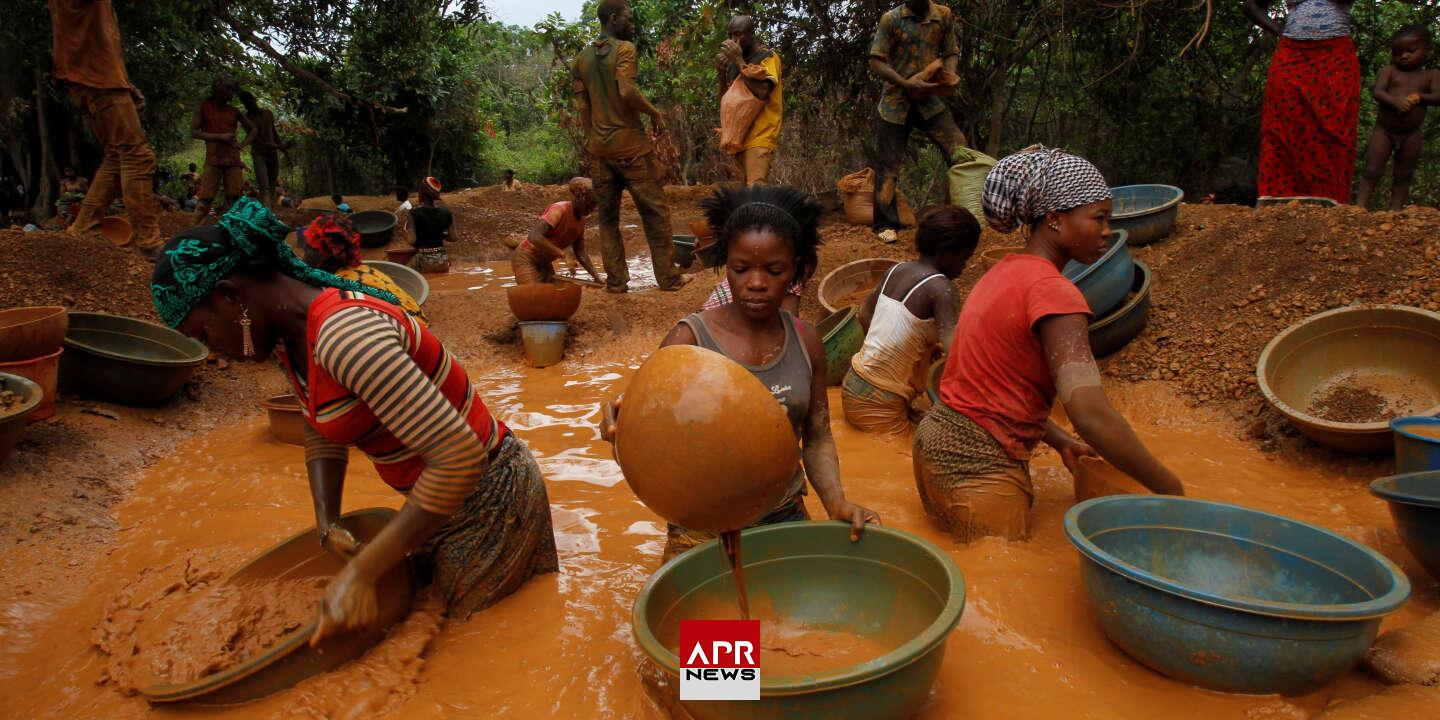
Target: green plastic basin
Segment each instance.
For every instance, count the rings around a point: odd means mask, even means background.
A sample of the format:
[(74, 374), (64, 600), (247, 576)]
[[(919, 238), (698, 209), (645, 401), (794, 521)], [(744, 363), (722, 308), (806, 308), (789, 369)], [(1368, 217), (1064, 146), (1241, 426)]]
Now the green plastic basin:
[(165, 326), (132, 318), (101, 313), (71, 312), (60, 363), (59, 384), (65, 390), (85, 397), (123, 404), (147, 406), (159, 405), (174, 397), (210, 352), (205, 345)]
[(851, 359), (863, 345), (865, 333), (859, 322), (857, 308), (850, 306), (833, 313), (817, 326), (817, 330), (822, 336), (826, 357), (828, 385), (839, 386), (849, 368)]
[[(850, 526), (836, 522), (797, 522), (764, 526), (743, 531), (742, 560), (751, 606), (772, 608), (775, 613), (814, 628), (865, 636), (891, 649), (872, 660), (815, 674), (779, 675), (761, 670), (761, 700), (681, 702), (696, 720), (743, 718), (847, 718), (853, 720), (907, 717), (919, 710), (927, 699), (943, 658), (946, 640), (961, 618), (965, 597), (963, 574), (944, 551), (919, 537), (892, 528), (868, 527), (858, 543), (849, 542)], [(643, 588), (632, 610), (636, 641), (648, 657), (678, 685), (679, 664), (674, 647), (661, 638), (677, 638), (680, 619), (708, 619), (695, 608), (734, 602), (735, 585), (717, 542), (711, 541), (683, 554), (656, 572)]]

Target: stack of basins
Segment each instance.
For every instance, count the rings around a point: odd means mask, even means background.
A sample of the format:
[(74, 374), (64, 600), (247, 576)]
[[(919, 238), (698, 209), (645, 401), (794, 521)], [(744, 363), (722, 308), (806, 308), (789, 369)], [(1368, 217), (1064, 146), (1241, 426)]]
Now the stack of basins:
[(567, 283), (533, 283), (508, 288), (507, 295), (509, 306), (519, 321), (522, 343), (527, 361), (533, 367), (541, 368), (556, 364), (563, 358), (568, 329), (568, 320), (579, 308), (582, 291), (580, 286)]
[(67, 326), (67, 316), (64, 307), (22, 307), (0, 311), (0, 392), (6, 402), (0, 402), (0, 460), (4, 459), (21, 439), (28, 424), (48, 418), (54, 414), (58, 363)]

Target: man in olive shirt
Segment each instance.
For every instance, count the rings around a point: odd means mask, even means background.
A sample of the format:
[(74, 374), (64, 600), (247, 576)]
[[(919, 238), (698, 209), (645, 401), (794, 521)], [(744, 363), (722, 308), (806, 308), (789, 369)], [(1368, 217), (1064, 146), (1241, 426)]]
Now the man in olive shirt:
[(155, 211), (152, 180), (157, 162), (137, 115), (144, 98), (129, 80), (121, 49), (118, 25), (110, 0), (51, 0), (53, 78), (64, 86), (89, 118), (90, 129), (103, 148), (103, 159), (91, 183), (91, 188), (67, 232), (80, 235), (98, 229), (100, 220), (117, 194), (122, 197), (134, 234), (135, 245), (143, 254), (157, 252), (162, 242)]
[(636, 71), (635, 27), (632, 12), (626, 0), (601, 0), (597, 13), (602, 24), (602, 35), (580, 53), (573, 66), (573, 87), (578, 102), (581, 125), (586, 135), (586, 149), (592, 160), (592, 179), (598, 204), (598, 227), (608, 292), (626, 293), (629, 277), (619, 223), (622, 192), (628, 189), (641, 218), (660, 290), (676, 290), (686, 282), (673, 263), (674, 244), (669, 213), (652, 144), (641, 123), (640, 114), (650, 115), (652, 128), (664, 132), (662, 114), (641, 94), (635, 83)]
[(923, 131), (940, 151), (948, 167), (955, 164), (954, 149), (965, 146), (966, 140), (942, 99), (934, 94), (938, 85), (913, 77), (937, 59), (953, 74), (958, 64), (958, 41), (950, 8), (927, 0), (907, 0), (882, 16), (869, 53), (871, 72), (887, 83), (878, 106), (880, 121), (878, 129), (873, 228), (882, 241), (893, 243), (900, 226), (896, 189), (898, 175), (911, 132), (917, 129)]

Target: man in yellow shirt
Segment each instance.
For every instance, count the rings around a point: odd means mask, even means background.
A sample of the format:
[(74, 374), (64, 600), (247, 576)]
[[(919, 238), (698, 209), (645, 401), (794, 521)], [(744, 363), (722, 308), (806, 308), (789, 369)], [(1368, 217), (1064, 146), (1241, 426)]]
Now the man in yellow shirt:
[(781, 61), (777, 54), (758, 43), (754, 35), (755, 25), (753, 17), (746, 15), (737, 15), (729, 23), (727, 40), (723, 43), (720, 61), (721, 97), (725, 94), (737, 78), (742, 78), (753, 96), (765, 104), (748, 131), (740, 151), (734, 155), (740, 179), (746, 185), (767, 183), (774, 153), (778, 145), (783, 113), (783, 93), (781, 81)]

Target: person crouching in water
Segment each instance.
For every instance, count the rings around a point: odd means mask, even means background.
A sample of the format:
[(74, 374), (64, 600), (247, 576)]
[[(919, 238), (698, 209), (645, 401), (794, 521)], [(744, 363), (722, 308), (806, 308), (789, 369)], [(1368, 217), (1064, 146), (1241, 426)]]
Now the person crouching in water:
[[(810, 519), (803, 502), (807, 477), (831, 519), (852, 524), (852, 540), (858, 539), (866, 523), (880, 523), (876, 512), (847, 501), (840, 479), (838, 457), (829, 422), (825, 352), (817, 330), (782, 309), (787, 287), (817, 264), (818, 224), (822, 209), (815, 201), (791, 186), (724, 187), (700, 203), (716, 234), (717, 252), (736, 299), (731, 303), (686, 317), (672, 329), (661, 345), (694, 345), (718, 352), (747, 369), (772, 392), (785, 410), (802, 451), (803, 467), (797, 467), (790, 487), (783, 500), (755, 525), (762, 525)], [(670, 524), (664, 562), (714, 537), (710, 534)], [(613, 443), (621, 399), (605, 406), (601, 437)]]
[[(1024, 231), (1026, 247), (1004, 258), (974, 286), (962, 308), (940, 385), (940, 401), (918, 425), (914, 443), (914, 472), (923, 505), (963, 543), (993, 534), (1019, 540), (1028, 537), (1033, 490), (1027, 464), (1034, 446), (1042, 440), (1056, 450), (1072, 473), (1080, 456), (1098, 455), (1157, 493), (1182, 495), (1181, 481), (1145, 448), (1124, 418), (1108, 402), (1088, 340), (1089, 306), (1078, 288), (1060, 273), (1066, 262), (1093, 263), (1104, 254), (1110, 232), (1111, 194), (1101, 172), (1085, 159), (1053, 149), (1035, 146), (1000, 160), (987, 177), (982, 202), (987, 222), (1000, 232)], [(1049, 419), (1057, 394), (1081, 438), (1072, 436)]]
[(537, 219), (527, 239), (519, 244), (512, 254), (511, 261), (516, 285), (553, 282), (555, 275), (553, 263), (562, 258), (567, 248), (571, 250), (579, 264), (598, 282), (600, 278), (584, 245), (586, 219), (597, 206), (591, 180), (576, 176), (567, 184), (572, 200), (557, 202), (549, 206)]
[(912, 381), (918, 364), (927, 363), (937, 348), (948, 355), (958, 315), (959, 298), (952, 281), (961, 274), (977, 246), (981, 228), (970, 211), (954, 206), (941, 206), (922, 215), (915, 238), (918, 259), (893, 266), (860, 309), (859, 320), (866, 333), (863, 346), (853, 358), (842, 385), (841, 395), (845, 418), (852, 426), (863, 431), (891, 435), (903, 433), (912, 427), (911, 401), (918, 392)]

